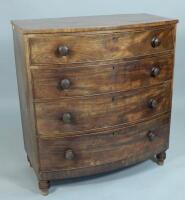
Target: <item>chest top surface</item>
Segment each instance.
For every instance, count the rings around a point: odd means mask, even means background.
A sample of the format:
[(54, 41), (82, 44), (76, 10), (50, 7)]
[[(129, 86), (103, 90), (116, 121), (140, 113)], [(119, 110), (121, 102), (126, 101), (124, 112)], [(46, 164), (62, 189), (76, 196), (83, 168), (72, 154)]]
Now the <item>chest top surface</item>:
[(23, 33), (27, 34), (28, 33), (45, 33), (66, 32), (89, 31), (97, 30), (120, 29), (124, 29), (141, 28), (173, 24), (178, 22), (178, 20), (174, 19), (170, 19), (153, 15), (147, 14), (121, 14), (117, 15), (108, 15), (94, 16), (68, 17), (62, 18), (44, 19), (22, 20), (18, 20), (12, 21), (12, 25), (18, 30)]

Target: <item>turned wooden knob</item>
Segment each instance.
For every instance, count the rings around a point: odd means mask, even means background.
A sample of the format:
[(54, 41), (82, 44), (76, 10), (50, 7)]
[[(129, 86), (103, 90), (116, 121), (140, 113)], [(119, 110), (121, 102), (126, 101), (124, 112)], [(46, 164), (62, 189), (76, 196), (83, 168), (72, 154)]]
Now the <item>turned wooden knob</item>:
[(70, 113), (64, 113), (62, 117), (63, 122), (66, 123), (71, 123), (72, 119), (72, 117)]
[(154, 141), (156, 137), (156, 135), (153, 131), (149, 131), (147, 136), (148, 136), (149, 141)]
[(69, 53), (69, 48), (66, 46), (59, 46), (57, 50), (58, 50), (58, 54), (61, 56), (67, 56)]
[(70, 87), (70, 83), (71, 84), (69, 79), (64, 79), (60, 81), (60, 85), (62, 89), (68, 89)]
[(73, 150), (71, 149), (69, 149), (65, 151), (65, 159), (70, 160), (74, 159), (74, 155), (75, 157)]
[(153, 99), (150, 99), (148, 103), (149, 107), (152, 108), (156, 108), (158, 104), (157, 100)]
[(154, 49), (155, 48), (159, 46), (160, 46), (161, 43), (158, 37), (155, 36), (152, 38), (151, 45)]
[(160, 68), (158, 67), (153, 67), (151, 71), (151, 76), (156, 77), (160, 74)]

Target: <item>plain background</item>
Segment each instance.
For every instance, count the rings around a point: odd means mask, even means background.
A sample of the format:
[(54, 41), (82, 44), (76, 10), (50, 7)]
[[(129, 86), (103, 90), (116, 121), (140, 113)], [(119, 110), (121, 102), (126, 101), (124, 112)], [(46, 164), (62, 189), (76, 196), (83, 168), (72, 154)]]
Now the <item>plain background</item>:
[[(0, 199), (12, 200), (15, 199), (32, 199), (30, 200), (43, 199), (85, 200), (114, 199), (118, 200), (125, 199), (146, 199), (154, 200), (158, 199), (169, 200), (185, 200), (185, 101), (185, 69), (184, 65), (185, 61), (185, 0), (157, 0), (153, 1), (145, 0), (130, 0), (126, 1), (122, 0), (72, 0), (0, 0)], [(121, 171), (98, 177), (64, 184), (60, 181), (52, 184), (49, 196), (45, 197), (41, 196), (37, 188), (37, 181), (32, 169), (28, 165), (23, 147), (22, 131), (21, 127), (19, 103), (17, 90), (12, 33), (10, 22), (11, 19), (42, 18), (47, 18), (71, 16), (99, 15), (106, 14), (118, 14), (121, 13), (149, 13), (171, 18), (178, 18), (180, 21), (177, 28), (176, 61), (175, 66), (174, 89), (172, 117), (170, 148), (167, 153), (167, 158), (164, 166), (160, 167), (150, 161), (148, 161)]]

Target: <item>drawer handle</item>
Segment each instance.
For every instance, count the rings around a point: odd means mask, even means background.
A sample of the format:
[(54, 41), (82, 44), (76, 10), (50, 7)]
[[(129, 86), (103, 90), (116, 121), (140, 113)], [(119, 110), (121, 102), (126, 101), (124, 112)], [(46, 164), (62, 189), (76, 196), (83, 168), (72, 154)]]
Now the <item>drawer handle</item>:
[(72, 149), (69, 149), (65, 151), (65, 159), (68, 160), (73, 160), (75, 156), (75, 155)]
[(150, 141), (154, 141), (156, 137), (156, 135), (153, 131), (149, 131), (147, 135), (149, 140)]
[(72, 117), (70, 113), (64, 113), (62, 117), (63, 122), (66, 123), (71, 123), (72, 121)]
[(160, 73), (160, 68), (158, 67), (153, 67), (151, 71), (151, 76), (153, 77), (157, 77)]
[(148, 106), (151, 108), (156, 108), (158, 104), (157, 100), (153, 99), (150, 99), (148, 103)]
[(64, 79), (60, 81), (60, 85), (62, 89), (68, 89), (69, 88), (71, 84), (69, 79)]
[(159, 46), (160, 46), (161, 43), (158, 37), (155, 36), (152, 38), (151, 45), (154, 49), (155, 48)]
[(58, 52), (60, 56), (67, 56), (69, 53), (69, 48), (66, 46), (59, 46), (58, 48)]

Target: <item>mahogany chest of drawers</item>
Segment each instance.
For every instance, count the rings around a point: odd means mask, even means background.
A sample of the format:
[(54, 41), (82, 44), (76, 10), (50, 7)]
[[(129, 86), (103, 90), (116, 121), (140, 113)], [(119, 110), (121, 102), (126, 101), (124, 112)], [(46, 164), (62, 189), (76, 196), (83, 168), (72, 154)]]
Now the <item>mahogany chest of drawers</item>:
[(120, 15), (55, 19), (31, 20), (18, 20), (12, 22), (13, 28), (17, 76), (19, 91), (22, 122), (25, 148), (30, 164), (33, 168), (39, 180), (39, 187), (44, 194), (48, 193), (49, 185), (51, 180), (62, 179), (84, 176), (115, 170), (154, 157), (157, 163), (162, 164), (166, 156), (165, 152), (168, 148), (169, 144), (170, 117), (171, 113), (172, 91), (176, 27), (177, 21), (146, 14)]

